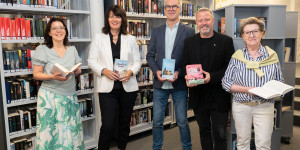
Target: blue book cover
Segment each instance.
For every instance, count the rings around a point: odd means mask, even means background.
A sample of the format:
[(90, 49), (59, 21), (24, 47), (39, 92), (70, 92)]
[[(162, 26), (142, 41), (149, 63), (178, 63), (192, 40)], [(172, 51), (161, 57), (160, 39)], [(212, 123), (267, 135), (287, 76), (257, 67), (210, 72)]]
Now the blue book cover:
[(120, 76), (118, 77), (122, 77), (126, 75), (128, 67), (128, 62), (127, 60), (115, 59), (114, 66), (114, 72), (118, 74)]
[(162, 72), (162, 78), (165, 79), (173, 79), (175, 67), (175, 59), (163, 59)]
[(193, 12), (192, 14), (193, 11), (192, 6), (193, 8), (192, 4), (189, 4), (189, 16), (193, 16)]

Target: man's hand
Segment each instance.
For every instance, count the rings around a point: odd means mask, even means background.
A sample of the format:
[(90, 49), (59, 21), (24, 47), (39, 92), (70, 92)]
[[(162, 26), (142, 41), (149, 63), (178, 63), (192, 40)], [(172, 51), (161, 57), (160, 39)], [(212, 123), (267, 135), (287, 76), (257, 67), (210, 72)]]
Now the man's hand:
[(164, 81), (165, 83), (166, 79), (164, 79), (161, 77), (162, 73), (162, 71), (158, 70), (156, 73), (156, 75), (159, 81), (163, 83)]
[(203, 70), (203, 74), (204, 73), (206, 77), (204, 79), (204, 84), (208, 84), (210, 81), (210, 73)]
[(178, 75), (179, 73), (180, 72), (176, 71), (174, 73), (173, 79), (167, 79), (168, 81), (172, 83), (176, 81), (178, 79)]
[(187, 87), (194, 87), (198, 85), (199, 84), (190, 84), (192, 85), (188, 84), (189, 79), (187, 74), (186, 76), (185, 74), (186, 83)]
[(119, 79), (119, 76), (114, 72), (105, 68), (102, 70), (102, 74), (106, 76), (108, 78), (112, 80), (114, 80), (114, 81)]
[(127, 82), (133, 74), (134, 73), (130, 70), (128, 70), (125, 76), (119, 78), (120, 81), (123, 82)]

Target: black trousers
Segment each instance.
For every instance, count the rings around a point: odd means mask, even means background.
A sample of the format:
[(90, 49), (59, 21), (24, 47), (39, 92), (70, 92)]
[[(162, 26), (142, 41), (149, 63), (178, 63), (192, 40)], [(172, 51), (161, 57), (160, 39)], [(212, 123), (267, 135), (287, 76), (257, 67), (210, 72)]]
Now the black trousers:
[(200, 136), (200, 140), (202, 148), (202, 150), (225, 150), (227, 149), (226, 130), (228, 118), (228, 112), (222, 112), (214, 110), (210, 110), (202, 111), (199, 109), (195, 110), (194, 110), (197, 121), (199, 128)]
[(123, 89), (114, 89), (109, 93), (99, 93), (99, 100), (100, 104), (101, 114), (102, 125), (100, 129), (100, 135), (98, 143), (98, 149), (101, 150), (109, 150), (109, 148), (114, 132), (115, 123), (117, 111), (119, 112), (118, 120), (119, 124), (118, 129), (119, 135), (118, 144), (118, 148), (122, 150), (125, 150), (127, 144), (130, 131), (130, 127), (131, 115), (133, 111), (133, 107), (137, 96), (137, 92), (127, 92)]

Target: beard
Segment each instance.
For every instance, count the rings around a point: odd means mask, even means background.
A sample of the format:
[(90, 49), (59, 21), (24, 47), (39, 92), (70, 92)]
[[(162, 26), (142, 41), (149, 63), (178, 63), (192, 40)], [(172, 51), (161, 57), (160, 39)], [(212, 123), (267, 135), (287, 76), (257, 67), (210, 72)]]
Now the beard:
[[(209, 27), (207, 30), (203, 30), (201, 28), (202, 28), (201, 26), (200, 30), (201, 33), (205, 35), (209, 34), (211, 30)], [(206, 27), (208, 27), (207, 25)]]

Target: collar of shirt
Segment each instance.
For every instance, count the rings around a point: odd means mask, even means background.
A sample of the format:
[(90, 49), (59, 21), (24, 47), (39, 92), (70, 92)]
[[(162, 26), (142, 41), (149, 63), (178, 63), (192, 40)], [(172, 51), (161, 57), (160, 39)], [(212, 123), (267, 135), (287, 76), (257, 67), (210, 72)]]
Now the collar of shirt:
[[(260, 56), (256, 59), (260, 61), (263, 60), (268, 57), (269, 57), (269, 55), (265, 47), (260, 44), (260, 46), (258, 52), (259, 52), (261, 56)], [(247, 46), (243, 48), (243, 53), (247, 55), (247, 58), (246, 59), (250, 60), (254, 60), (251, 55), (250, 55), (248, 51)]]
[[(175, 30), (179, 25), (180, 21), (179, 21), (173, 26), (172, 31), (175, 27)], [(168, 24), (168, 22), (166, 22), (166, 28), (169, 28), (171, 31), (171, 29)]]

